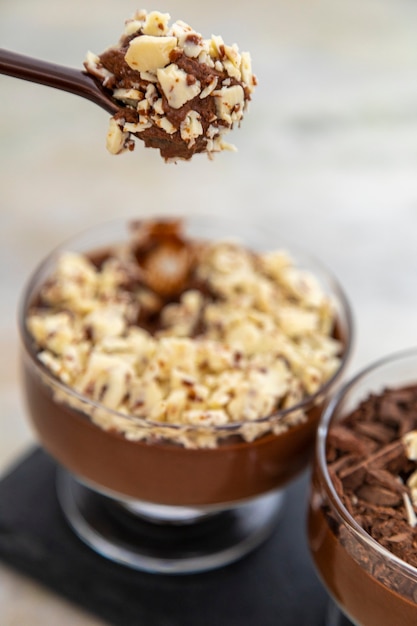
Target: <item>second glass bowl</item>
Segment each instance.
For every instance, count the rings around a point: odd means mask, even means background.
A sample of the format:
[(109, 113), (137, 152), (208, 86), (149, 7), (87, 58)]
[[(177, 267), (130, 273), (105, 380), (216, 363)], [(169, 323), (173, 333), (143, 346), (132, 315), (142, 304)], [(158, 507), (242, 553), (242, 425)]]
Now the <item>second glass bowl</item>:
[(359, 626), (392, 626), (397, 623), (403, 626), (414, 626), (417, 622), (417, 569), (396, 556), (378, 542), (364, 529), (347, 509), (339, 496), (327, 465), (327, 449), (329, 432), (334, 425), (358, 408), (365, 399), (381, 394), (387, 389), (398, 389), (417, 384), (417, 348), (387, 357), (370, 366), (354, 378), (337, 393), (327, 406), (318, 431), (308, 522), (310, 547), (320, 577), (336, 604), (332, 606), (327, 626), (339, 626), (344, 619), (336, 607), (339, 606), (345, 616)]

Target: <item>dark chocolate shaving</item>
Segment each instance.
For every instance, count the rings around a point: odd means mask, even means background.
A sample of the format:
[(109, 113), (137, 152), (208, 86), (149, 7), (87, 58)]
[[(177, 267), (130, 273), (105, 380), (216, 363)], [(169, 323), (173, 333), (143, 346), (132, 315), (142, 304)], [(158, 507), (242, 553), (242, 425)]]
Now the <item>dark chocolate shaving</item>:
[[(411, 499), (410, 491), (406, 484), (408, 477), (417, 469), (417, 464), (407, 458), (402, 438), (405, 433), (417, 429), (417, 384), (396, 389), (385, 389), (379, 394), (372, 394), (353, 411), (329, 429), (326, 453), (330, 474), (335, 488), (346, 508), (364, 530), (383, 546), (407, 563), (417, 567), (417, 530), (410, 522), (404, 501), (404, 494)], [(381, 560), (377, 562), (370, 552), (365, 553), (356, 556), (366, 570), (378, 575), (381, 581), (395, 588), (401, 587), (401, 582), (389, 580), (388, 571)], [(342, 527), (338, 527), (336, 533), (343, 537)], [(358, 548), (350, 547), (357, 552)]]

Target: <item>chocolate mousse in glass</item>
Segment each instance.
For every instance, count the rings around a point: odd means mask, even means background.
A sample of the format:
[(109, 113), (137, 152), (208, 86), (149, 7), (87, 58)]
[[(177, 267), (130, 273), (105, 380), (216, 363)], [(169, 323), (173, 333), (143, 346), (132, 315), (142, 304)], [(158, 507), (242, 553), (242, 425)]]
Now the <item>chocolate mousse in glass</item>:
[(359, 626), (411, 626), (417, 623), (417, 349), (412, 349), (388, 357), (372, 365), (354, 378), (337, 393), (326, 408), (318, 430), (308, 522), (310, 548), (320, 577), (332, 597), (327, 626), (337, 626), (349, 620)]
[(20, 311), (24, 392), (29, 415), (42, 446), (58, 461), (57, 490), (64, 513), (77, 534), (96, 551), (117, 562), (152, 572), (180, 573), (205, 570), (234, 561), (264, 540), (274, 529), (282, 507), (284, 486), (308, 465), (323, 404), (343, 374), (350, 351), (352, 332), (351, 313), (344, 294), (334, 277), (316, 261), (281, 244), (270, 226), (264, 229), (211, 216), (183, 220), (167, 219), (108, 222), (77, 236), (53, 252), (36, 269), (25, 291)]

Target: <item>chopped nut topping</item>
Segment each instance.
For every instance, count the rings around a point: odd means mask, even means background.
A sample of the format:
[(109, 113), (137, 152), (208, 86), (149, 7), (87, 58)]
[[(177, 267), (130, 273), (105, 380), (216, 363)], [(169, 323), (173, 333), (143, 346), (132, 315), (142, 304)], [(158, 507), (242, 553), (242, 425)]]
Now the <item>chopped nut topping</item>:
[[(117, 46), (112, 46), (99, 56), (89, 52), (84, 63), (86, 70), (102, 82), (122, 107), (112, 119), (107, 142), (108, 149), (113, 155), (134, 148), (133, 136), (141, 138), (146, 146), (158, 148), (166, 161), (191, 158), (193, 154), (205, 152), (209, 156), (218, 151), (235, 149), (223, 140), (222, 135), (241, 122), (257, 82), (252, 72), (251, 58), (248, 52), (240, 53), (236, 44), (226, 45), (220, 35), (205, 39), (190, 26), (181, 20), (169, 25), (170, 16), (156, 11), (149, 13), (143, 10), (136, 13), (126, 24), (124, 32)], [(150, 100), (146, 94), (150, 84), (156, 96)], [(142, 103), (146, 97), (149, 105), (144, 108)], [(190, 127), (190, 118), (192, 122), (192, 128), (189, 132), (184, 129)]]
[[(39, 357), (57, 378), (84, 396), (101, 404), (103, 409), (81, 406), (101, 428), (117, 428), (131, 439), (167, 437), (188, 446), (215, 446), (221, 438), (237, 434), (249, 441), (269, 431), (279, 433), (307, 419), (301, 410), (275, 419), (275, 412), (294, 405), (317, 391), (333, 375), (340, 365), (341, 344), (332, 336), (335, 316), (331, 301), (304, 270), (297, 269), (286, 253), (271, 255), (256, 253), (235, 242), (186, 240), (181, 231), (181, 221), (133, 222), (131, 244), (107, 252), (101, 261), (67, 252), (59, 260), (55, 271), (40, 291), (38, 304), (30, 313), (26, 324), (39, 350)], [(75, 405), (78, 401), (68, 393), (60, 400)], [(314, 299), (309, 289), (295, 289), (299, 284), (314, 285)], [(104, 411), (107, 406), (120, 414), (113, 419)], [(176, 426), (167, 432), (166, 425)], [(286, 311), (284, 322), (281, 310)]]

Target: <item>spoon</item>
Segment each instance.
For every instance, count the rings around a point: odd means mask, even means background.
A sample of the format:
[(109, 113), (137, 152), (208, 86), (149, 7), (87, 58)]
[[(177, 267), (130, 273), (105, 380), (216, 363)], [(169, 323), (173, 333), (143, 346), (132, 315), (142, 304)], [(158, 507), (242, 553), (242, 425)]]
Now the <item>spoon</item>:
[(36, 59), (0, 48), (0, 74), (3, 74), (69, 92), (87, 99), (97, 104), (109, 113), (113, 115), (121, 108), (100, 83), (92, 76), (81, 70), (66, 67)]

